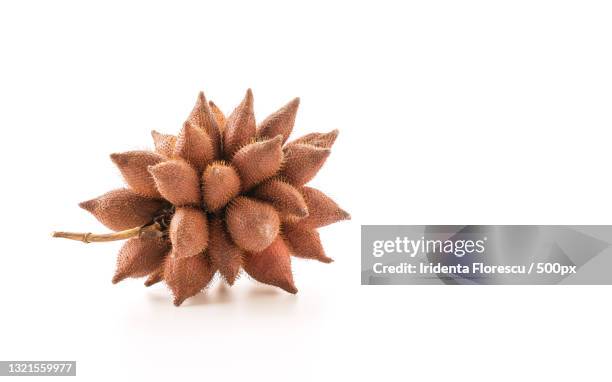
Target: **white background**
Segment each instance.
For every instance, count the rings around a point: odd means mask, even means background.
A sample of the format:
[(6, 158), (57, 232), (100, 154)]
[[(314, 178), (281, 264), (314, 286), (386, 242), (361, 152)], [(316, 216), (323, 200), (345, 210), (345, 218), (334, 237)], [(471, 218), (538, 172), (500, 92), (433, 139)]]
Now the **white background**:
[[(2, 236), (0, 263), (0, 360), (78, 360), (78, 381), (110, 380), (123, 376), (136, 380), (310, 381), (351, 380), (610, 380), (611, 287), (504, 287), (360, 286), (360, 224), (612, 224), (610, 136), (612, 91), (612, 10), (606, 1), (487, 1), (257, 2), (129, 3), (125, 2), (9, 1), (0, 4), (0, 93)], [(49, 238), (51, 230), (106, 231), (76, 203), (122, 185), (119, 174), (108, 158), (109, 153), (151, 147), (149, 131), (177, 132), (201, 89), (227, 112), (239, 102), (248, 86), (253, 89), (258, 120), (295, 96), (302, 98), (295, 134), (338, 129), (342, 132), (326, 165), (312, 184), (324, 190), (352, 213), (353, 220), (322, 229), (326, 250), (337, 261), (331, 265), (294, 260), (297, 297), (276, 291), (243, 277), (235, 288), (222, 289), (217, 281), (208, 292), (175, 309), (163, 284), (146, 289), (138, 279), (111, 286), (118, 243), (88, 245)]]

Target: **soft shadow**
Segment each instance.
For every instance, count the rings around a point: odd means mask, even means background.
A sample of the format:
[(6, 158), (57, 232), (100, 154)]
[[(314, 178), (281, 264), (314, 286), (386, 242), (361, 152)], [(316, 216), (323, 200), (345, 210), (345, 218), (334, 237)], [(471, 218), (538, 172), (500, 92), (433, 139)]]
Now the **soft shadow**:
[(164, 290), (156, 290), (151, 287), (149, 287), (147, 295), (148, 298), (155, 303), (163, 303), (165, 304), (172, 303), (172, 297)]
[(221, 284), (215, 288), (211, 288), (197, 295), (186, 300), (182, 305), (187, 306), (213, 305), (218, 304), (226, 304), (231, 302), (235, 300), (234, 296), (229, 289), (225, 284)]
[(298, 300), (297, 296), (285, 292), (277, 288), (263, 285), (253, 285), (250, 289), (246, 296), (245, 304), (251, 312), (259, 312), (267, 314), (271, 313), (280, 314), (292, 314), (295, 310), (296, 304)]
[(286, 293), (282, 293), (279, 289), (275, 287), (270, 287), (262, 285), (254, 285), (251, 289), (249, 293), (250, 296), (255, 298), (259, 298), (273, 296), (280, 296), (281, 294), (286, 294)]
[[(220, 284), (204, 291), (186, 300), (180, 307), (194, 307), (226, 305), (230, 305), (257, 311), (289, 312), (294, 310), (294, 306), (298, 300), (297, 296), (285, 292), (275, 287), (264, 285), (254, 285), (246, 287), (231, 288), (224, 284)], [(172, 306), (172, 297), (168, 294), (166, 290), (152, 290), (147, 294), (149, 299), (154, 305), (166, 307)]]

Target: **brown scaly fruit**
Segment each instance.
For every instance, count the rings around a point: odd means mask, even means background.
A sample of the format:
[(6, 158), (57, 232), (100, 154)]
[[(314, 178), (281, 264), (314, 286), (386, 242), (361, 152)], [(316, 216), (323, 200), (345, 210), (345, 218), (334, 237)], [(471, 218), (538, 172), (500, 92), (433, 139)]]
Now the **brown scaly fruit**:
[(97, 198), (79, 204), (93, 214), (102, 224), (117, 232), (106, 234), (55, 232), (53, 236), (88, 242), (128, 239), (119, 252), (113, 283), (129, 278), (147, 276), (146, 287), (164, 280), (174, 294), (174, 302), (177, 306), (206, 287), (218, 271), (229, 285), (233, 285), (242, 268), (257, 281), (279, 287), (290, 293), (296, 293), (291, 268), (291, 256), (317, 260), (328, 263), (333, 260), (324, 254), (317, 228), (351, 217), (321, 191), (305, 186), (323, 165), (338, 134), (337, 130), (326, 133), (312, 133), (286, 144), (294, 125), (299, 102), (296, 98), (256, 125), (253, 109), (253, 96), (249, 88), (244, 99), (227, 118), (212, 101), (207, 102), (203, 93), (199, 94), (196, 104), (177, 137), (152, 131), (155, 151), (133, 151), (111, 155), (111, 159), (119, 168), (129, 188), (111, 191)]

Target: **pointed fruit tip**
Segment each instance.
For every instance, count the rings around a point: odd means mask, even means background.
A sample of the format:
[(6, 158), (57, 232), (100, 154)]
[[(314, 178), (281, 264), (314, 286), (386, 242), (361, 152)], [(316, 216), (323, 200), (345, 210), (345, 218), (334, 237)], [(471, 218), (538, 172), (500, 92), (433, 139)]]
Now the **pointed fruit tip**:
[(182, 298), (175, 297), (173, 301), (173, 304), (177, 307), (181, 305), (184, 301), (186, 299)]
[(126, 160), (125, 156), (123, 154), (119, 153), (111, 153), (110, 156), (111, 161), (117, 165), (125, 164)]
[(86, 201), (85, 201), (78, 204), (79, 207), (90, 212), (93, 211), (97, 203), (95, 199), (90, 200)]
[(145, 279), (144, 285), (145, 287), (149, 287), (156, 284), (162, 280), (159, 278), (153, 278), (149, 277), (146, 281)]
[(298, 290), (295, 286), (295, 285), (290, 284), (292, 285), (288, 285), (284, 287), (281, 288), (283, 289), (289, 293), (293, 294), (297, 294)]
[(340, 214), (344, 221), (345, 220), (351, 220), (351, 214), (346, 211), (342, 209), (339, 209)]
[(253, 106), (253, 94), (251, 88), (248, 88), (245, 95), (243, 102), (246, 106), (247, 105), (251, 110)]
[(318, 260), (324, 263), (329, 263), (327, 264), (334, 262), (334, 260), (332, 258), (328, 257), (323, 257)]
[(342, 220), (351, 220), (351, 214), (350, 214), (341, 208), (338, 208), (338, 213), (342, 218)]
[(112, 284), (116, 284), (125, 279), (125, 276), (121, 275), (115, 275), (112, 279)]

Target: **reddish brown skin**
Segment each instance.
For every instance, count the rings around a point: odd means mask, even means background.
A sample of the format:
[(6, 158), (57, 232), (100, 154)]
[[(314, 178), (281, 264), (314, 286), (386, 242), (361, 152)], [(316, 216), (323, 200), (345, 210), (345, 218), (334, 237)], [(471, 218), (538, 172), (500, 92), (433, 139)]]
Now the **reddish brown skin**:
[(290, 183), (295, 186), (301, 186), (305, 184), (313, 178), (324, 164), (331, 151), (329, 148), (321, 148), (307, 144), (296, 143), (287, 145), (284, 149), (285, 159), (285, 165), (280, 174)]
[(342, 220), (349, 220), (351, 215), (342, 209), (328, 196), (319, 190), (305, 186), (302, 189), (302, 195), (303, 195), (310, 212), (308, 216), (298, 221), (297, 224), (302, 227), (309, 228), (317, 228), (329, 225)]
[(164, 269), (163, 262), (158, 269), (150, 273), (145, 281), (144, 286), (149, 287), (162, 281), (163, 281), (163, 277)]
[(253, 93), (249, 89), (239, 106), (226, 118), (219, 107), (199, 93), (194, 107), (178, 136), (152, 131), (155, 152), (138, 151), (111, 156), (130, 188), (112, 191), (100, 197), (80, 204), (106, 226), (114, 230), (123, 230), (156, 223), (161, 231), (161, 237), (129, 240), (120, 251), (114, 283), (129, 277), (146, 277), (145, 286), (164, 281), (171, 290), (176, 306), (206, 288), (217, 271), (230, 286), (236, 281), (242, 269), (255, 280), (296, 293), (291, 266), (291, 256), (328, 262), (333, 261), (325, 254), (316, 228), (351, 217), (322, 192), (303, 185), (314, 177), (327, 159), (338, 134), (337, 129), (327, 133), (312, 133), (286, 144), (293, 129), (300, 99), (294, 99), (266, 118), (256, 128)]
[(174, 151), (174, 156), (177, 157), (184, 158), (186, 161), (200, 172), (205, 168), (207, 164), (215, 158), (215, 154), (212, 141), (205, 131), (193, 125), (189, 122), (186, 122), (183, 127), (177, 138), (176, 145)]
[(209, 101), (209, 103), (210, 109), (217, 124), (219, 132), (221, 136), (225, 128), (226, 120), (225, 116), (221, 110), (213, 101)]
[(186, 299), (195, 295), (207, 286), (214, 276), (215, 271), (208, 258), (203, 255), (204, 254), (180, 259), (171, 252), (166, 259), (164, 267), (164, 280), (171, 290), (175, 298), (174, 303), (177, 307)]
[(256, 130), (256, 125), (253, 107), (253, 96), (250, 88), (248, 89), (243, 100), (230, 115), (227, 119), (225, 125), (223, 132), (223, 146), (226, 159), (231, 159), (234, 153), (249, 142), (255, 136)]
[(169, 234), (174, 254), (179, 258), (194, 256), (202, 253), (206, 250), (208, 242), (208, 223), (206, 215), (201, 209), (188, 207), (177, 207), (169, 228)]
[(237, 151), (232, 160), (232, 164), (237, 170), (240, 176), (243, 191), (247, 191), (256, 185), (278, 173), (281, 166), (283, 157), (282, 146), (282, 136), (279, 135), (274, 138), (249, 144)]
[(145, 276), (157, 270), (162, 264), (165, 256), (171, 247), (166, 240), (159, 238), (132, 238), (125, 242), (120, 251), (117, 258), (117, 266), (115, 274), (112, 280), (113, 283), (117, 283), (129, 277), (136, 278)]
[(140, 195), (129, 189), (117, 189), (109, 192), (91, 200), (80, 203), (79, 206), (88, 211), (103, 224), (110, 229), (117, 231), (124, 230), (143, 225), (149, 223), (163, 204), (160, 200), (148, 198)]
[(206, 100), (204, 93), (200, 92), (198, 95), (196, 103), (187, 120), (189, 122), (194, 126), (204, 131), (211, 141), (213, 150), (212, 157), (215, 159), (219, 158), (221, 153), (221, 138), (220, 131), (217, 121), (217, 119), (213, 113)]
[(328, 148), (328, 149), (332, 147), (339, 133), (337, 129), (327, 133), (311, 133), (297, 139), (290, 143), (299, 143), (312, 145), (321, 148)]
[(167, 158), (172, 157), (174, 152), (174, 148), (176, 144), (176, 136), (171, 135), (167, 134), (163, 134), (153, 130), (151, 133), (154, 142), (155, 152)]
[(210, 239), (208, 249), (208, 253), (214, 266), (217, 268), (228, 284), (233, 285), (243, 265), (243, 251), (235, 245), (226, 231), (222, 219), (215, 218), (210, 221)]
[(230, 165), (220, 162), (216, 162), (208, 165), (202, 176), (203, 200), (208, 210), (212, 212), (216, 212), (222, 208), (239, 194), (241, 185), (239, 176), (236, 170)]
[(180, 206), (198, 205), (201, 201), (200, 192), (200, 184), (198, 172), (184, 160), (178, 159), (170, 160), (148, 168), (154, 179), (157, 187), (161, 195), (173, 205)]
[(283, 233), (286, 241), (291, 250), (291, 254), (297, 257), (309, 259), (314, 259), (328, 264), (334, 260), (326, 256), (317, 231), (313, 229), (306, 229), (288, 224), (284, 226)]
[(257, 135), (261, 138), (272, 138), (281, 135), (283, 144), (287, 141), (293, 129), (300, 101), (300, 98), (296, 98), (291, 101), (269, 116), (262, 122), (260, 124), (257, 129)]
[(287, 217), (300, 219), (307, 217), (309, 213), (307, 204), (303, 196), (299, 190), (293, 186), (279, 178), (272, 178), (257, 186), (253, 192), (253, 195), (261, 200), (268, 202), (282, 215)]
[(258, 253), (251, 253), (246, 256), (245, 261), (244, 268), (247, 273), (256, 280), (264, 283), (276, 286), (288, 292), (294, 294), (298, 292), (295, 286), (291, 270), (291, 258), (289, 249), (281, 236), (277, 236), (274, 242), (264, 250)]
[(272, 243), (278, 234), (280, 226), (280, 219), (275, 209), (268, 204), (249, 198), (240, 196), (234, 199), (227, 209), (226, 216), (226, 221), (228, 230), (232, 239), (237, 246), (246, 251), (253, 252), (257, 252), (263, 250)]
[(145, 151), (130, 151), (130, 152), (111, 154), (111, 159), (119, 169), (122, 174), (124, 179), (131, 189), (137, 193), (146, 196), (154, 198), (160, 198), (161, 196), (155, 185), (153, 178), (147, 170), (148, 166), (152, 166), (164, 161), (166, 159), (161, 155), (156, 153)]

